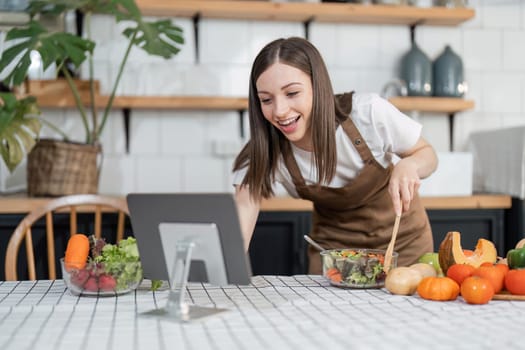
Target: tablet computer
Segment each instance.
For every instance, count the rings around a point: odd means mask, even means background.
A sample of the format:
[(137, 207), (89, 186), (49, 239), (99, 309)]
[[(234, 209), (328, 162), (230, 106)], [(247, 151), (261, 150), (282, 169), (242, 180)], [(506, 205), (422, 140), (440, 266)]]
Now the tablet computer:
[(145, 278), (170, 281), (177, 243), (191, 241), (195, 244), (191, 254), (191, 263), (188, 281), (203, 282), (220, 285), (229, 284), (249, 285), (252, 274), (247, 253), (244, 246), (236, 207), (232, 193), (130, 193), (127, 198), (132, 229), (138, 245)]

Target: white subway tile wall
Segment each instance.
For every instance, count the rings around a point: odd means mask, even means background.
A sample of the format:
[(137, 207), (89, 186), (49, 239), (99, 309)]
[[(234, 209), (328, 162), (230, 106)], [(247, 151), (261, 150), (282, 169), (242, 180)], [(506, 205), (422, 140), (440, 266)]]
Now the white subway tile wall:
[[(121, 111), (113, 111), (102, 138), (104, 153), (100, 193), (123, 195), (129, 192), (212, 191), (232, 191), (230, 170), (235, 155), (247, 140), (241, 137), (239, 111), (185, 111), (147, 110), (131, 110), (129, 154), (125, 149), (124, 125)], [(416, 27), (415, 40), (432, 61), (439, 55), (447, 43), (462, 57), (469, 89), (465, 97), (475, 100), (476, 106), (473, 110), (457, 114), (455, 120), (454, 151), (466, 151), (470, 132), (525, 124), (525, 3), (519, 0), (471, 0), (468, 4), (476, 10), (476, 17), (462, 25), (450, 27), (426, 26)], [(252, 61), (262, 45), (278, 37), (305, 36), (302, 23), (201, 19), (198, 41), (195, 37), (191, 19), (173, 18), (174, 22), (184, 28), (185, 45), (179, 55), (168, 61), (146, 55), (137, 49), (133, 49), (117, 93), (129, 95), (202, 95), (247, 96), (248, 79)], [(309, 27), (310, 39), (319, 49), (325, 58), (336, 92), (355, 90), (380, 93), (383, 86), (398, 75), (400, 59), (410, 46), (410, 32), (408, 26), (313, 23)], [(117, 73), (117, 63), (126, 45), (120, 34), (125, 25), (113, 23), (108, 17), (99, 16), (92, 25), (97, 43), (95, 62), (97, 75), (104, 93), (109, 93), (112, 82)], [(445, 114), (419, 113), (414, 115), (424, 126), (424, 135), (439, 152), (447, 152), (449, 147), (448, 120)], [(44, 116), (65, 125), (68, 132), (80, 141), (84, 138), (81, 123), (74, 110), (46, 110)], [(244, 115), (244, 134), (248, 133), (248, 119)], [(55, 135), (48, 128), (42, 135)], [(196, 41), (199, 54), (196, 58)], [(85, 77), (87, 67), (81, 72)]]
[(525, 36), (525, 30), (506, 30), (503, 34), (503, 67), (506, 71), (510, 71), (519, 72), (523, 69), (523, 62), (525, 62), (525, 42), (523, 39)]

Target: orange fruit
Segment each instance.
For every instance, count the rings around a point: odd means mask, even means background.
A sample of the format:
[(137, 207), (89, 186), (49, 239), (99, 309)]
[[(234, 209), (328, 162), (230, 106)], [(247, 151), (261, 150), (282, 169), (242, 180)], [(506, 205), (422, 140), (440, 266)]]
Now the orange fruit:
[(495, 293), (499, 293), (503, 289), (505, 277), (505, 273), (502, 269), (493, 265), (491, 266), (481, 266), (475, 269), (472, 275), (485, 278), (490, 281), (493, 287)]
[(472, 265), (466, 264), (454, 264), (449, 267), (449, 268), (446, 273), (447, 277), (451, 278), (459, 284), (460, 286), (464, 279), (471, 276), (475, 269)]
[(509, 266), (507, 264), (503, 263), (496, 263), (494, 266), (497, 268), (501, 269), (504, 273), (505, 276), (507, 274), (509, 270)]
[(483, 263), (479, 266), (496, 266), (494, 267), (501, 269), (503, 272), (505, 276), (508, 271), (509, 271), (509, 266), (505, 263), (500, 262), (496, 263), (486, 262), (484, 263)]
[(466, 302), (470, 304), (485, 304), (489, 302), (495, 294), (492, 285), (491, 281), (485, 278), (480, 277), (476, 276), (472, 276), (465, 279), (461, 285), (460, 289), (461, 295)]
[(525, 269), (510, 269), (506, 275), (504, 283), (506, 288), (511, 294), (520, 295), (525, 295)]

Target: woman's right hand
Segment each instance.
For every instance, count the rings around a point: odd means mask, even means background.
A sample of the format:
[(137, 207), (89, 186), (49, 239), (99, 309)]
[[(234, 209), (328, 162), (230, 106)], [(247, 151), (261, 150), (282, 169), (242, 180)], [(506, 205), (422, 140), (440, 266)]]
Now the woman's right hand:
[(389, 192), (391, 196), (396, 216), (400, 215), (404, 212), (408, 211), (412, 200), (419, 189), (422, 179), (427, 177), (435, 171), (438, 163), (437, 156), (432, 146), (421, 137), (412, 148), (398, 155), (401, 159), (394, 167), (390, 180), (389, 187)]

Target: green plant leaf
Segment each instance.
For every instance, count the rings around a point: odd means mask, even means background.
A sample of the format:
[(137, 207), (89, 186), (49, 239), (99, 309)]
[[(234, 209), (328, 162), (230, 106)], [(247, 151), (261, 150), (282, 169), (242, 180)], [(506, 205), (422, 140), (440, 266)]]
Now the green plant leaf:
[(114, 2), (117, 6), (115, 8), (112, 12), (117, 17), (117, 21), (124, 20), (131, 20), (140, 21), (141, 17), (141, 13), (139, 9), (134, 0), (114, 0)]
[(34, 112), (39, 112), (36, 103), (35, 97), (27, 97), (19, 100), (11, 93), (0, 93), (0, 98), (3, 103), (0, 107), (0, 153), (8, 169), (12, 172), (25, 156), (33, 147), (41, 129), (41, 124)]
[(42, 125), (41, 121), (37, 118), (26, 118), (25, 125), (33, 134), (38, 135), (41, 129)]
[(131, 27), (124, 30), (123, 34), (130, 39), (136, 34), (135, 38), (133, 42), (134, 44), (152, 55), (160, 56), (164, 58), (170, 58), (178, 53), (180, 50), (179, 46), (183, 44), (184, 40), (182, 34), (183, 32), (181, 28), (171, 23), (171, 20), (159, 20), (154, 22), (138, 22), (136, 27)]
[[(95, 44), (90, 38), (90, 23), (92, 14), (104, 14), (112, 16), (119, 22), (125, 21), (127, 26), (122, 34), (129, 39), (128, 46), (119, 64), (117, 76), (113, 84), (109, 100), (99, 124), (95, 108), (93, 108), (90, 122), (74, 86), (70, 84), (88, 136), (86, 142), (95, 143), (99, 138), (110, 110), (132, 46), (137, 46), (150, 54), (166, 58), (170, 58), (177, 54), (184, 42), (182, 29), (166, 19), (150, 22), (144, 21), (135, 0), (31, 0), (26, 11), (31, 15), (31, 19), (25, 26), (11, 29), (6, 35), (4, 49), (0, 58), (0, 76), (4, 77), (4, 83), (9, 86), (18, 86), (26, 79), (31, 62), (31, 51), (37, 51), (41, 56), (44, 70), (54, 63), (67, 78), (67, 66), (70, 62), (78, 69), (86, 60), (89, 64), (89, 79), (93, 80), (93, 52)], [(87, 39), (71, 33), (51, 32), (37, 21), (48, 17), (57, 16), (74, 10), (84, 14)], [(0, 135), (0, 153), (4, 159), (20, 154), (14, 149), (9, 148), (9, 143), (15, 142)], [(11, 116), (14, 110), (7, 108), (7, 101), (4, 109), (0, 108), (0, 130), (5, 129), (2, 125), (14, 125)], [(34, 122), (26, 120), (23, 130), (34, 133), (41, 128), (38, 119)], [(54, 125), (53, 130), (60, 132)], [(42, 120), (46, 125), (48, 121)], [(29, 141), (24, 145), (30, 145)]]
[[(35, 136), (38, 136), (34, 134), (33, 134), (31, 130), (28, 130), (24, 128), (24, 126), (26, 124), (16, 123), (19, 124), (19, 131), (17, 135), (17, 136), (21, 145), (22, 145), (24, 150), (30, 150), (35, 146), (36, 142)], [(22, 156), (23, 158), (24, 154), (22, 151)]]
[(20, 85), (26, 78), (31, 61), (30, 55), (33, 50), (38, 51), (42, 59), (44, 69), (46, 69), (52, 64), (57, 62), (60, 64), (69, 58), (77, 68), (86, 60), (88, 54), (92, 54), (95, 44), (93, 41), (81, 38), (71, 33), (58, 32), (50, 33), (41, 25), (35, 21), (30, 21), (25, 28), (14, 28), (10, 30), (6, 36), (6, 41), (15, 40), (20, 42), (4, 51), (0, 60), (0, 71), (5, 74), (4, 70), (18, 57), (20, 57), (16, 65), (6, 76), (4, 82), (8, 85)]
[(23, 151), (21, 143), (16, 139), (14, 135), (7, 135), (6, 139), (8, 147), (8, 153), (9, 157), (6, 163), (8, 168), (11, 172), (16, 168), (15, 164), (19, 164), (22, 160), (24, 156), (24, 151)]
[(65, 11), (70, 10), (76, 9), (79, 4), (85, 1), (57, 0), (31, 0), (27, 10), (32, 18), (37, 14), (59, 15)]
[(77, 10), (83, 13), (95, 13), (115, 15), (118, 13), (128, 13), (121, 10), (128, 8), (130, 0), (32, 0), (29, 5), (28, 10), (31, 16), (38, 14), (55, 15), (59, 15), (66, 11)]

